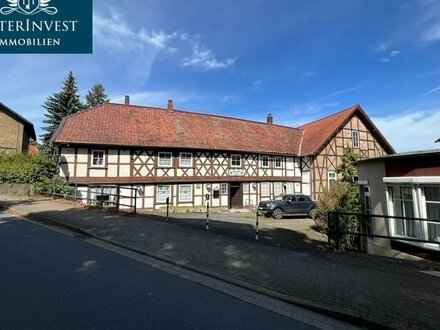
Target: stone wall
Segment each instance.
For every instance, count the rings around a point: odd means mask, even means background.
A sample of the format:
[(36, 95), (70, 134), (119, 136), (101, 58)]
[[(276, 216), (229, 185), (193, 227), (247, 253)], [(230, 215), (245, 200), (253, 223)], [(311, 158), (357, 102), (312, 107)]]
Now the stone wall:
[(34, 186), (29, 184), (21, 184), (15, 183), (17, 184), (4, 183), (0, 183), (0, 194), (6, 195), (23, 196), (33, 196), (34, 194)]

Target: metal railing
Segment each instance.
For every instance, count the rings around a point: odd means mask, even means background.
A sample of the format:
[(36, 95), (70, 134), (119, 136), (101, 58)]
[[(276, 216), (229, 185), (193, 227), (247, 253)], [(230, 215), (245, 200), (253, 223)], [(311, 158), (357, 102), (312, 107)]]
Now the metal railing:
[[(102, 208), (113, 208), (119, 211), (123, 206), (133, 210), (133, 213), (136, 214), (137, 208), (137, 199), (138, 189), (136, 188), (113, 185), (97, 185), (95, 186), (87, 186), (87, 191), (78, 190), (78, 187), (72, 187), (72, 192), (62, 192), (60, 186), (54, 186), (51, 191), (43, 192), (43, 195), (51, 196), (54, 198), (59, 197), (72, 200), (84, 202), (85, 201), (87, 205), (96, 206)], [(130, 190), (130, 195), (125, 195), (121, 194), (121, 189)], [(129, 204), (121, 202), (121, 199), (129, 199), (130, 203)], [(111, 193), (114, 189), (117, 193)], [(85, 198), (81, 195), (85, 193)]]
[[(340, 212), (328, 212), (328, 226), (327, 230), (328, 242), (328, 247), (333, 247), (337, 250), (339, 250), (341, 238), (345, 235), (351, 235), (356, 237), (381, 238), (399, 241), (405, 241), (419, 243), (423, 243), (440, 244), (440, 240), (432, 240), (417, 237), (419, 231), (416, 225), (414, 229), (415, 238), (408, 235), (395, 235), (375, 234), (373, 228), (374, 222), (380, 219), (384, 219), (381, 221), (390, 220), (398, 220), (414, 222), (419, 224), (424, 222), (437, 224), (440, 225), (440, 219), (432, 219), (408, 217), (383, 215), (358, 213)], [(359, 225), (358, 226), (355, 231), (350, 231), (343, 228), (343, 221), (341, 221), (341, 217), (355, 217)], [(384, 228), (390, 229), (391, 224), (389, 222)]]

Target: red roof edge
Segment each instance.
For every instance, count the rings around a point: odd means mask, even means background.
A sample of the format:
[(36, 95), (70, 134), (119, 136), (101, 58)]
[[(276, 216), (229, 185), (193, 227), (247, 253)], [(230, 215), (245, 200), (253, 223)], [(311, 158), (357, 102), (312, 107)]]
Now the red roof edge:
[(382, 146), (386, 150), (388, 154), (394, 154), (395, 150), (382, 134), (375, 124), (371, 120), (359, 103), (340, 111), (319, 119), (303, 125), (298, 128), (303, 129), (310, 125), (324, 120), (342, 113), (347, 111), (347, 114), (343, 121), (327, 136), (315, 150), (309, 154), (302, 154), (301, 149), (300, 151), (301, 156), (306, 156), (318, 154), (324, 149), (327, 144), (331, 139), (336, 132), (346, 125), (356, 112), (360, 114), (362, 119), (364, 119), (371, 129), (372, 134), (376, 135), (379, 139)]

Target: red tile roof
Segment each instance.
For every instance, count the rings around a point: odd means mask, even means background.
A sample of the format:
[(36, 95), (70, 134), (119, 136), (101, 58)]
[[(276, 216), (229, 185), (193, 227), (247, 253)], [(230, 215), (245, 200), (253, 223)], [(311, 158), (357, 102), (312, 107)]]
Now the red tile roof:
[(333, 136), (335, 134), (347, 124), (352, 117), (356, 114), (362, 119), (365, 124), (380, 143), (387, 153), (393, 153), (395, 152), (391, 145), (387, 141), (380, 132), (379, 130), (369, 118), (360, 105), (356, 105), (326, 117), (299, 127), (304, 131), (304, 137), (302, 142), (301, 155), (312, 155), (320, 152), (320, 151)]
[(87, 111), (65, 118), (54, 137), (55, 143), (90, 144), (141, 147), (155, 147), (234, 151), (243, 151), (259, 153), (268, 153), (292, 155), (299, 155), (302, 135), (302, 131), (294, 128), (221, 116), (202, 114), (177, 110), (169, 111), (165, 109), (108, 103)]
[(166, 148), (235, 151), (292, 155), (312, 155), (318, 153), (339, 129), (343, 127), (356, 112), (388, 153), (394, 153), (393, 149), (358, 104), (332, 115), (297, 128), (221, 116), (176, 110), (170, 111), (166, 109), (108, 103), (93, 109), (65, 118), (52, 139), (57, 143), (137, 147), (153, 147)]

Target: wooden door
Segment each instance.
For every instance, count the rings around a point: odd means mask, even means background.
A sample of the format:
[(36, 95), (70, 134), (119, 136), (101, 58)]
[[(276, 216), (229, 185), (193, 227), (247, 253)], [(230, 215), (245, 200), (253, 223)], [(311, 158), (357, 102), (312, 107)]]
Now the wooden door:
[(243, 200), (242, 185), (240, 184), (230, 184), (230, 200), (229, 207), (232, 208), (243, 208)]

